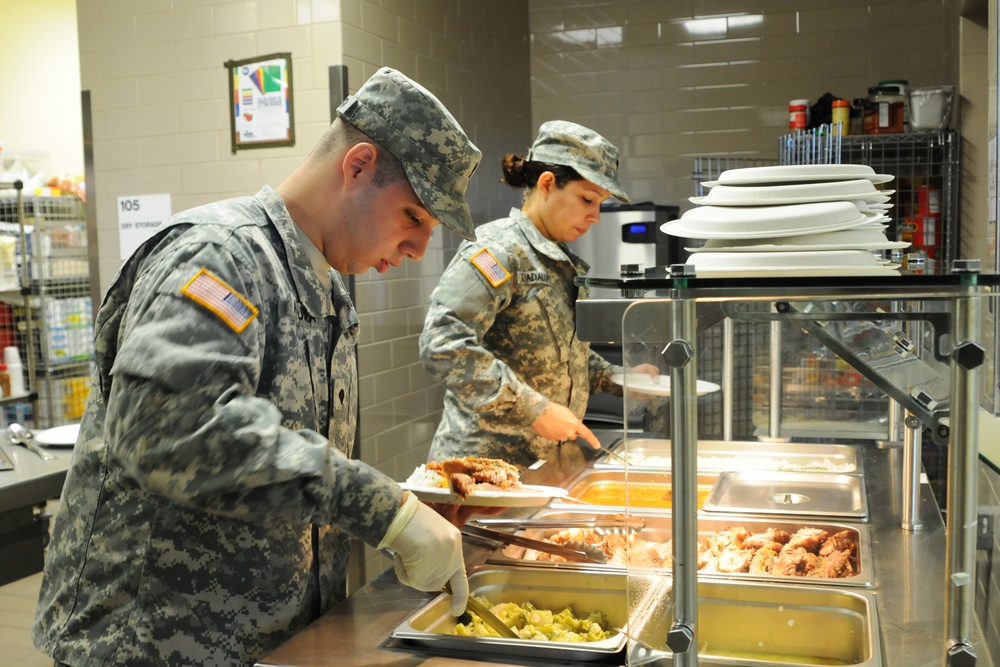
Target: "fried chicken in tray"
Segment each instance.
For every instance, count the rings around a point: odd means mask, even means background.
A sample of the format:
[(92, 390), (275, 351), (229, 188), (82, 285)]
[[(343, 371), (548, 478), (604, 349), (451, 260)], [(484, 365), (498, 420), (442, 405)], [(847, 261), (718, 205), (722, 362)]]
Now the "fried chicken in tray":
[[(701, 540), (698, 546), (698, 570), (710, 572), (761, 574), (825, 578), (849, 577), (858, 573), (858, 545), (856, 532), (848, 529), (830, 535), (826, 530), (805, 527), (792, 534), (785, 531), (771, 528), (760, 534), (752, 534), (743, 527), (738, 526), (719, 531)], [(581, 541), (601, 548), (608, 557), (608, 563), (623, 566), (627, 564), (640, 567), (672, 567), (672, 546), (670, 541), (660, 543), (642, 539), (636, 535), (602, 535), (593, 529), (575, 528), (561, 531), (550, 536), (545, 540), (558, 544), (570, 541)], [(526, 560), (565, 562), (561, 557), (529, 550), (523, 555)]]

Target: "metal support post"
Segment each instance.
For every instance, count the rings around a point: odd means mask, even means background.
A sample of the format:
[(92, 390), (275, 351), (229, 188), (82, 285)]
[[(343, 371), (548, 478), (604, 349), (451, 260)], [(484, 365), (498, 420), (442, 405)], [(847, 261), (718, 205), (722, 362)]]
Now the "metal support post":
[(907, 410), (904, 420), (902, 486), (903, 494), (901, 527), (905, 530), (918, 531), (922, 529), (923, 525), (919, 515), (919, 506), (922, 448), (922, 423)]
[(783, 379), (782, 345), (781, 336), (781, 321), (773, 321), (770, 327), (771, 332), (770, 343), (770, 386), (769, 437), (778, 440), (781, 436), (781, 427)]
[(671, 340), (663, 350), (663, 356), (670, 370), (672, 394), (671, 400), (673, 553), (673, 622), (665, 641), (672, 652), (674, 667), (697, 667), (697, 643), (695, 637), (697, 622), (697, 426), (696, 357), (693, 345), (696, 331), (695, 303), (692, 299), (675, 299), (669, 305), (671, 322), (669, 331)]
[(947, 641), (946, 664), (950, 667), (973, 667), (976, 663), (976, 655), (971, 644), (975, 596), (975, 554), (977, 530), (978, 392), (978, 370), (985, 357), (985, 349), (974, 341), (979, 331), (979, 311), (972, 295), (952, 298), (952, 329), (955, 346), (951, 356), (950, 440), (948, 447), (947, 516), (945, 572), (946, 576), (946, 613)]

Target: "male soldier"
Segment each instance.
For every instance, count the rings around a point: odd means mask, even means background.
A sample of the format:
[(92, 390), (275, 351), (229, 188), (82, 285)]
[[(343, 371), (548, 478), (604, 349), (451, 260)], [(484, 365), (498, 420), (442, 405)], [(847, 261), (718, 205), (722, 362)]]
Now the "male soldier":
[(108, 291), (96, 321), (94, 382), (54, 526), (34, 629), (34, 642), (60, 665), (250, 665), (344, 597), (349, 535), (394, 553), (398, 578), (419, 590), (438, 590), (451, 581), (454, 612), (462, 612), (468, 593), (459, 530), (384, 475), (349, 456), (356, 426), (357, 374), (354, 356), (359, 321), (339, 274), (386, 269), (423, 256), (433, 227), (440, 223), (468, 240), (475, 237), (464, 193), (481, 155), (449, 112), (429, 91), (395, 71), (384, 67), (338, 108), (338, 117), (302, 165), (275, 190), (265, 186), (258, 194), (199, 207), (174, 216), (125, 263)]

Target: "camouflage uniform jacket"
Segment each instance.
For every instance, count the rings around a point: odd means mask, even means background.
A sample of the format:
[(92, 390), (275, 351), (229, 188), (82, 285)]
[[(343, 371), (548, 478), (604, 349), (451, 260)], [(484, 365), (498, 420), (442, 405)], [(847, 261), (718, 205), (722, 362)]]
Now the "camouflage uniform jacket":
[[(55, 522), (34, 626), (35, 645), (59, 660), (74, 665), (250, 665), (314, 619), (344, 595), (349, 534), (377, 546), (399, 505), (402, 490), (391, 479), (348, 456), (354, 440), (357, 375), (354, 353), (359, 320), (341, 279), (332, 271), (332, 295), (310, 265), (285, 206), (274, 190), (265, 187), (256, 195), (213, 204), (176, 215), (123, 266), (106, 295), (95, 325), (95, 369), (91, 392)], [(232, 288), (226, 300), (239, 293), (259, 311), (238, 334), (247, 310), (227, 311), (217, 294), (199, 292), (202, 304), (187, 295), (203, 269)]]
[[(582, 418), (591, 392), (604, 391), (621, 394), (621, 388), (610, 381), (610, 375), (619, 370), (593, 351), (575, 335), (575, 300), (585, 292), (572, 284), (575, 277), (586, 273), (590, 265), (570, 252), (565, 244), (548, 241), (519, 209), (512, 209), (509, 217), (476, 227), (477, 242), (463, 242), (433, 292), (420, 341), (420, 355), (425, 368), (446, 385), (443, 415), (432, 444), (428, 460), (439, 460), (453, 456), (476, 455), (500, 458), (524, 467), (532, 464), (555, 443), (537, 434), (531, 426), (552, 400), (563, 405)], [(497, 286), (492, 285), (504, 274), (495, 268), (492, 281), (472, 260), (481, 261), (485, 248), (510, 275)]]

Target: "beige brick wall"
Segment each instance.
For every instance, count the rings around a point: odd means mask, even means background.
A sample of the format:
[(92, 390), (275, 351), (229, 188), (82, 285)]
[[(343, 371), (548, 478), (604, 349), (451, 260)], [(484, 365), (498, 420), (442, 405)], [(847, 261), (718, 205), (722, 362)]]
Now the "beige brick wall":
[(905, 78), (913, 85), (956, 83), (957, 22), (955, 4), (931, 0), (844, 0), (834, 3), (795, 0), (684, 2), (648, 0), (531, 0), (532, 71), (532, 117), (535, 126), (546, 119), (565, 118), (586, 124), (605, 134), (622, 149), (621, 173), (633, 199), (690, 207), (692, 161), (697, 156), (777, 157), (778, 138), (788, 130), (788, 101), (797, 98), (815, 100), (827, 92), (846, 98), (863, 97), (879, 80)]
[[(254, 193), (264, 184), (276, 186), (301, 160), (329, 124), (328, 66), (346, 64), (351, 93), (382, 65), (392, 66), (417, 79), (447, 104), (485, 156), (468, 196), (477, 223), (501, 216), (520, 200), (518, 193), (499, 184), (499, 164), (504, 152), (525, 149), (531, 140), (527, 0), (487, 2), (476, 0), (270, 0), (258, 2), (207, 1), (194, 4), (127, 0), (78, 0), (82, 87), (92, 96), (97, 218), (102, 293), (120, 265), (115, 204), (119, 196), (170, 192), (174, 212), (222, 198)], [(416, 343), (431, 292), (458, 240), (444, 229), (435, 231), (425, 259), (379, 275), (373, 272), (356, 277), (357, 305), (362, 323), (361, 357), (361, 458), (399, 480), (424, 460), (440, 414), (443, 391), (419, 366)], [(281, 51), (292, 52), (296, 146), (230, 153), (226, 61)], [(379, 572), (389, 563), (371, 549), (366, 550), (367, 577)]]

